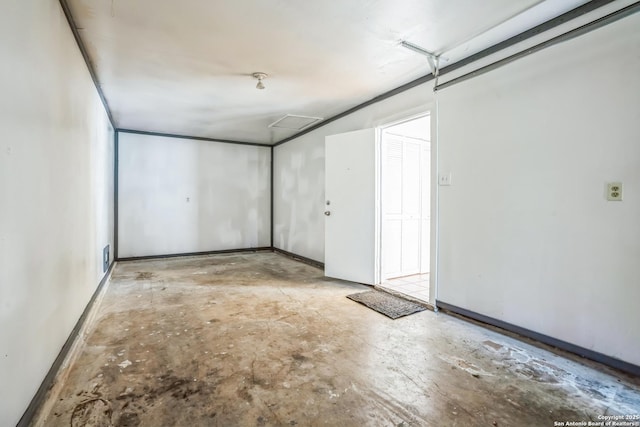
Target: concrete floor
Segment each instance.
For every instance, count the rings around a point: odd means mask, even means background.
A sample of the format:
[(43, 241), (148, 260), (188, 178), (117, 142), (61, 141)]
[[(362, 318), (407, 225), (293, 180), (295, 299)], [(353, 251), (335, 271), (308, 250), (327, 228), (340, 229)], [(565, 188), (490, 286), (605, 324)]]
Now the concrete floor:
[(34, 425), (59, 426), (322, 426), (553, 426), (555, 421), (596, 421), (600, 415), (640, 413), (640, 380), (600, 367), (591, 367), (445, 314), (426, 311), (393, 321), (344, 297), (367, 287), (324, 278), (322, 271), (274, 253), (264, 252), (119, 263), (74, 359), (58, 380)]

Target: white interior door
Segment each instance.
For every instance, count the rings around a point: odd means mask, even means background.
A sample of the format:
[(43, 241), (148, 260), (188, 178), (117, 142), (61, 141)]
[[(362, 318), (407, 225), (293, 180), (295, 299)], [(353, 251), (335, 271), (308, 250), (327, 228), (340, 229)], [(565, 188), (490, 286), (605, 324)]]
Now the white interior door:
[(405, 276), (420, 273), (421, 237), (421, 181), (420, 183), (421, 146), (420, 142), (404, 139), (403, 142), (403, 157), (402, 206), (402, 275)]
[(426, 142), (422, 144), (421, 161), (421, 206), (421, 221), (422, 225), (421, 230), (421, 260), (420, 273), (430, 273), (431, 222), (431, 148), (430, 143)]
[(382, 138), (382, 155), (381, 174), (382, 196), (382, 253), (383, 279), (402, 276), (402, 211), (403, 151), (402, 138), (383, 133)]
[(382, 139), (382, 244), (383, 255), (382, 260), (383, 279), (412, 275), (423, 272), (424, 267), (423, 258), (428, 255), (428, 248), (425, 255), (425, 246), (428, 246), (428, 218), (424, 218), (425, 211), (428, 212), (428, 187), (424, 181), (428, 174), (424, 169), (428, 158), (428, 145), (420, 140), (384, 132)]
[(372, 285), (377, 283), (378, 275), (378, 235), (376, 226), (378, 213), (377, 186), (377, 129), (367, 129), (325, 137), (325, 190), (326, 194), (325, 217), (325, 276)]

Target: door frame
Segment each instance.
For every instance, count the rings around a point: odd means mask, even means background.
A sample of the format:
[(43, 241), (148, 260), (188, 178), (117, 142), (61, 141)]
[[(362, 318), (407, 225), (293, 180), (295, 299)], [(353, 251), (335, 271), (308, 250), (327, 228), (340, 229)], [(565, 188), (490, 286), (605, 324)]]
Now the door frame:
[[(438, 167), (437, 115), (437, 108), (433, 105), (428, 105), (426, 109), (420, 112), (389, 122), (378, 125), (377, 152), (381, 154), (377, 157), (376, 174), (377, 202), (377, 212), (382, 212), (382, 141), (382, 134), (385, 129), (390, 127), (427, 116), (430, 117), (430, 188), (430, 235), (429, 301), (437, 311), (435, 304), (437, 295), (438, 275), (438, 260), (439, 242), (438, 225), (439, 221)], [(382, 284), (382, 229), (383, 223), (381, 213), (376, 218), (376, 232), (378, 236), (378, 243), (376, 265), (378, 270), (376, 275), (379, 280), (378, 285)]]

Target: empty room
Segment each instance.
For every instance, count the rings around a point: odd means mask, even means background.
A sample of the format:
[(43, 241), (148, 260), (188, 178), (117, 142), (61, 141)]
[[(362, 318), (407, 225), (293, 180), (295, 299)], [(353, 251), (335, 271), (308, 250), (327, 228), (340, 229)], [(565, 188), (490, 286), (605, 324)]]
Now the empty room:
[(0, 297), (0, 426), (640, 426), (640, 2), (625, 0), (357, 0), (323, 1), (267, 0), (6, 0), (0, 18)]

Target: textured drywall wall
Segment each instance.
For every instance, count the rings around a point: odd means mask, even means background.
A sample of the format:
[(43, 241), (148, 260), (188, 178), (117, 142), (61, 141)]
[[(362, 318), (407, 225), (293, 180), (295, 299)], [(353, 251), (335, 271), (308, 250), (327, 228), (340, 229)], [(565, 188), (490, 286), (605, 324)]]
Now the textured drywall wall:
[[(438, 300), (489, 316), (640, 365), (640, 292), (638, 262), (640, 258), (640, 144), (640, 13), (530, 56), (482, 76), (440, 91), (439, 167), (443, 173), (452, 172), (452, 186), (440, 188), (440, 244)], [(608, 202), (605, 197), (606, 182), (623, 181), (624, 202)]]
[[(431, 110), (433, 100), (432, 83), (427, 83), (416, 87), (387, 99), (369, 106), (274, 148), (274, 246), (279, 248), (320, 262), (324, 262), (324, 226), (325, 180), (324, 145), (326, 136), (383, 125)], [(428, 67), (425, 61), (425, 73)]]
[(102, 278), (102, 248), (113, 241), (113, 132), (58, 1), (5, 1), (0, 19), (0, 56), (4, 65), (0, 68), (0, 126), (4, 135), (0, 139), (0, 425), (8, 426), (16, 424), (36, 392)]
[(130, 257), (186, 253), (270, 246), (270, 147), (262, 147), (119, 132), (118, 215), (119, 257)]

